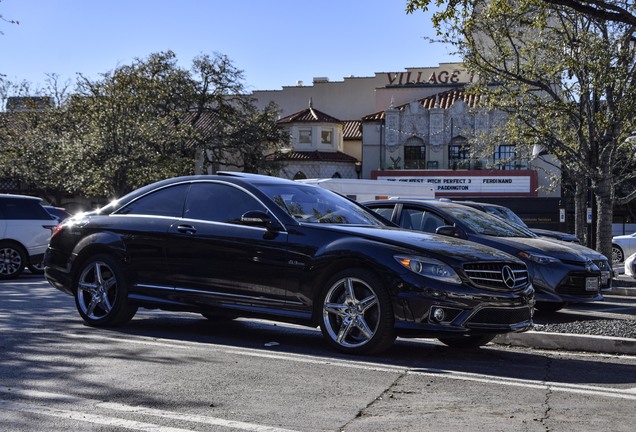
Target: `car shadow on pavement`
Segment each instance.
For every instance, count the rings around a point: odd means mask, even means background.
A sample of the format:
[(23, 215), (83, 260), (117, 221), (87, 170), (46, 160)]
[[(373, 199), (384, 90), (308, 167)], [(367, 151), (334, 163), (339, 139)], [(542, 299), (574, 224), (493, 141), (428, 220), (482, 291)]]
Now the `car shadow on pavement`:
[[(636, 385), (636, 366), (633, 361), (624, 361), (618, 356), (538, 350), (527, 348), (512, 348), (492, 343), (478, 349), (460, 349), (447, 347), (434, 339), (398, 339), (390, 349), (383, 353), (373, 356), (355, 356), (342, 354), (335, 351), (324, 341), (319, 329), (289, 325), (261, 320), (242, 319), (220, 322), (212, 322), (197, 315), (177, 314), (172, 317), (167, 313), (160, 317), (145, 315), (138, 316), (125, 327), (107, 330), (132, 336), (140, 336), (223, 346), (229, 348), (250, 349), (270, 353), (309, 356), (326, 361), (341, 360), (358, 362), (379, 367), (398, 367), (406, 370), (472, 373), (514, 379), (582, 384), (587, 383), (621, 384)], [(608, 367), (612, 368), (612, 373), (608, 374)]]

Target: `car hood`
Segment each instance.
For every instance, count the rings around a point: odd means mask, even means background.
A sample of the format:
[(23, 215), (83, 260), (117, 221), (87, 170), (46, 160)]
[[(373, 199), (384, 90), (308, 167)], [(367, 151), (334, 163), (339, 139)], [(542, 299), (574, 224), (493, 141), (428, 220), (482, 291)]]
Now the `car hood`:
[(548, 256), (567, 261), (580, 262), (584, 262), (590, 259), (600, 259), (605, 258), (601, 254), (583, 246), (567, 242), (559, 241), (554, 239), (540, 238), (502, 237), (498, 237), (482, 235), (470, 235), (468, 239), (503, 250), (511, 254), (515, 255), (520, 251)]
[(597, 251), (582, 245), (568, 242), (562, 242), (558, 240), (551, 240), (560, 244), (566, 247), (568, 247), (583, 255), (587, 258), (594, 260), (607, 260), (607, 257)]
[(557, 231), (531, 228), (530, 230), (534, 233), (540, 236), (555, 238), (562, 240), (570, 241), (574, 242), (574, 241), (578, 242), (578, 238), (573, 234), (565, 233)]
[(499, 250), (468, 241), (446, 236), (419, 232), (390, 227), (364, 227), (349, 225), (318, 225), (317, 228), (333, 230), (350, 235), (390, 244), (442, 257), (447, 257), (455, 261), (512, 261), (523, 262), (517, 258)]
[(634, 236), (631, 234), (628, 234), (626, 235), (613, 236), (612, 238), (612, 241), (634, 239)]

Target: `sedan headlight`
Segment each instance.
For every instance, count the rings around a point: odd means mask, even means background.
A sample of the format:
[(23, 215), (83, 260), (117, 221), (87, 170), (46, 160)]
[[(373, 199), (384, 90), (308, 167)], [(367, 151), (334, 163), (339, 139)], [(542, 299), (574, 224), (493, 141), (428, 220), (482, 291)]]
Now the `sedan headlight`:
[(448, 265), (436, 259), (414, 256), (397, 255), (395, 258), (398, 262), (408, 269), (423, 276), (443, 281), (448, 283), (461, 284), (461, 280), (455, 271)]
[(541, 264), (556, 263), (561, 261), (556, 258), (548, 256), (521, 251), (517, 254), (524, 259), (532, 261)]

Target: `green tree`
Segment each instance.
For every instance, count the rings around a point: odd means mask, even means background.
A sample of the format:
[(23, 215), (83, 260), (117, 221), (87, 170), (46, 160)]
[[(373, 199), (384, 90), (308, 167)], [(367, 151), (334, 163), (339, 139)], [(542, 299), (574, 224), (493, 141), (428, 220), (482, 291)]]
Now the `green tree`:
[(262, 170), (270, 165), (264, 154), (287, 145), (287, 136), (275, 122), (278, 113), (274, 105), (260, 112), (251, 99), (243, 94), (242, 73), (223, 55), (201, 55), (194, 60), (191, 70), (178, 67), (175, 54), (169, 51), (154, 54), (103, 74), (95, 81), (80, 75), (73, 94), (69, 94), (54, 75), (49, 77), (55, 85), (43, 92), (56, 102), (44, 110), (27, 110), (17, 113), (5, 113), (3, 118), (11, 120), (0, 131), (4, 130), (3, 144), (0, 153), (0, 174), (18, 179), (39, 191), (55, 191), (99, 198), (118, 197), (138, 187), (163, 178), (194, 173), (196, 155), (210, 154), (215, 165), (254, 171)]
[[(537, 4), (542, 3), (546, 5), (560, 6), (602, 21), (609, 21), (620, 22), (631, 25), (636, 25), (636, 6), (631, 0), (534, 0)], [(426, 10), (432, 5), (439, 10), (434, 18), (435, 25), (439, 25), (442, 22), (452, 18), (456, 18), (460, 11), (472, 7), (474, 2), (471, 0), (406, 0), (406, 9), (409, 14), (419, 9)]]
[[(20, 105), (14, 111), (0, 113), (0, 177), (10, 179), (43, 197), (53, 204), (60, 204), (68, 188), (68, 180), (72, 175), (70, 162), (67, 157), (74, 154), (69, 148), (70, 142), (64, 134), (64, 113), (56, 109), (55, 101), (64, 99), (68, 84), (61, 85), (56, 75), (50, 75), (43, 90), (33, 90), (27, 82), (15, 83), (0, 79), (0, 100), (3, 108), (9, 95), (19, 98)], [(38, 94), (43, 96), (27, 96)]]
[[(595, 195), (597, 215), (596, 233), (598, 250), (611, 257), (611, 229), (613, 205), (633, 199), (636, 194), (617, 196), (622, 184), (633, 179), (633, 171), (625, 169), (634, 158), (634, 147), (626, 140), (634, 125), (632, 114), (636, 106), (636, 54), (632, 40), (634, 27), (621, 21), (605, 21), (547, 1), (531, 1), (493, 0), (489, 2), (463, 0), (444, 2), (448, 8), (442, 10), (435, 21), (441, 39), (454, 45), (462, 56), (467, 67), (479, 74), (480, 80), (475, 90), (486, 95), (491, 107), (505, 111), (510, 116), (505, 131), (509, 139), (520, 144), (541, 144), (548, 152), (557, 156), (567, 176), (575, 181), (578, 196), (583, 200), (588, 181)], [(430, 3), (423, 1), (408, 2), (412, 9)], [(578, 213), (578, 235), (581, 231), (582, 212)]]

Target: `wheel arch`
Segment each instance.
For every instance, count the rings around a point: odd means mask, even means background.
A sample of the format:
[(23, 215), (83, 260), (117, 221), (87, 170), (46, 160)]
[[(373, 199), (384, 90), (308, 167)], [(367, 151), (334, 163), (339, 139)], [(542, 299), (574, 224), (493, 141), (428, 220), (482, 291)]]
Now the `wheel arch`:
[(88, 259), (96, 255), (103, 254), (109, 255), (118, 259), (123, 263), (128, 263), (128, 256), (124, 242), (117, 236), (112, 233), (97, 233), (97, 234), (86, 237), (75, 246), (72, 254), (73, 260), (71, 264), (71, 275), (74, 282), (78, 276), (78, 271)]
[(23, 252), (25, 256), (27, 261), (30, 261), (28, 251), (26, 247), (22, 243), (17, 240), (9, 238), (5, 238), (5, 239), (0, 240), (0, 244), (6, 243), (11, 245), (17, 248), (20, 248), (22, 252)]

